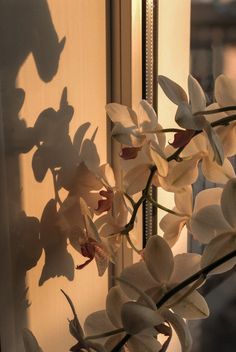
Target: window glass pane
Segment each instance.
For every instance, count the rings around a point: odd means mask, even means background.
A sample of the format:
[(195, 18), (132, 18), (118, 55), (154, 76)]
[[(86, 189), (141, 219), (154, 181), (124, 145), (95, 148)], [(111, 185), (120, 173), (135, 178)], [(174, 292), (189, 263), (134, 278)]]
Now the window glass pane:
[[(235, 69), (236, 65), (236, 6), (235, 1), (222, 1), (192, 1), (191, 18), (191, 72), (198, 80), (203, 87), (207, 95), (208, 103), (214, 102), (214, 82), (216, 77), (223, 73), (231, 78), (236, 79), (236, 73)], [(209, 306), (211, 314), (209, 318), (202, 321), (190, 323), (194, 340), (192, 352), (216, 351), (234, 351), (235, 347), (235, 319), (232, 313), (235, 308), (235, 296), (232, 289), (235, 285), (236, 279), (235, 269), (223, 274), (214, 276), (208, 280), (201, 290), (205, 296)], [(198, 182), (193, 186), (195, 195), (200, 191), (205, 188), (215, 187), (216, 185), (207, 181), (200, 174)], [(201, 253), (203, 249), (202, 245), (190, 238), (189, 247), (190, 251)], [(232, 165), (235, 165), (235, 158), (231, 158)]]

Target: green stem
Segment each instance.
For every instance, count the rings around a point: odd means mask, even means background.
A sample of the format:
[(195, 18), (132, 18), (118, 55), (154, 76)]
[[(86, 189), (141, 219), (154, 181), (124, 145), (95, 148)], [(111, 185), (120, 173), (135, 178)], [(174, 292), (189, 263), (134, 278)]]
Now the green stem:
[(226, 125), (236, 120), (236, 114), (232, 115), (231, 115), (223, 118), (211, 123), (212, 128), (213, 127), (216, 127), (222, 125)]
[(207, 266), (191, 276), (176, 286), (165, 294), (159, 301), (156, 305), (158, 309), (159, 308), (165, 303), (173, 296), (187, 286), (192, 283), (201, 278), (201, 279), (206, 278), (209, 273), (218, 267), (231, 259), (236, 256), (236, 250), (235, 250), (231, 252), (212, 263)]
[[(156, 305), (157, 309), (161, 308), (167, 301), (180, 291), (189, 285), (200, 279), (205, 279), (209, 273), (218, 267), (231, 259), (236, 256), (236, 250), (234, 250), (221, 258), (210, 264), (196, 273), (189, 277), (185, 280), (170, 290), (158, 301)], [(124, 337), (111, 351), (112, 352), (119, 352), (126, 342), (130, 339), (131, 335), (126, 334)]]
[(147, 199), (149, 201), (153, 204), (152, 205), (164, 211), (179, 217), (188, 216), (185, 214), (178, 213), (156, 202), (152, 197), (148, 196)]
[(162, 129), (157, 131), (157, 133), (175, 133), (179, 132), (184, 131), (184, 129), (176, 128), (165, 128), (167, 129)]
[(152, 179), (157, 169), (156, 166), (152, 166), (150, 170), (151, 171), (145, 188), (142, 195), (136, 203), (135, 203), (132, 215), (130, 219), (130, 220), (125, 227), (124, 231), (121, 233), (126, 234), (133, 229), (137, 213), (139, 208), (147, 197), (148, 196), (148, 192), (151, 185)]
[(211, 110), (201, 111), (194, 113), (195, 116), (203, 115), (216, 114), (221, 112), (234, 111), (236, 110), (236, 106), (228, 106), (226, 107), (214, 109)]
[(125, 193), (124, 192), (124, 196), (128, 199), (134, 209), (135, 206), (135, 202), (129, 194)]

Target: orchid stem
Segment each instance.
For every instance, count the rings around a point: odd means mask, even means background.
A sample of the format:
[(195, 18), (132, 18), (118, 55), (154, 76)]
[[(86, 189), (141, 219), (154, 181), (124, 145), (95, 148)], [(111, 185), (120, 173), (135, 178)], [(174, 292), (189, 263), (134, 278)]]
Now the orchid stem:
[(175, 133), (179, 132), (184, 131), (184, 129), (176, 128), (165, 128), (167, 129), (162, 129), (157, 131), (157, 133)]
[(194, 113), (195, 116), (202, 115), (216, 114), (221, 112), (234, 111), (236, 110), (236, 106), (226, 106), (228, 107), (224, 107), (210, 110), (202, 111), (201, 111)]
[(135, 202), (129, 194), (125, 193), (124, 192), (124, 196), (128, 199), (134, 209), (135, 206)]
[(221, 125), (225, 125), (236, 120), (236, 114), (232, 115), (231, 115), (218, 120), (212, 123), (211, 124), (212, 127), (216, 127)]
[(148, 201), (152, 203), (152, 205), (164, 211), (174, 215), (177, 216), (182, 217), (187, 215), (185, 214), (178, 213), (156, 202), (152, 197), (148, 196), (147, 199)]
[(137, 213), (139, 208), (147, 197), (149, 189), (151, 185), (152, 179), (157, 169), (156, 166), (152, 166), (150, 170), (150, 174), (147, 181), (146, 187), (144, 188), (142, 196), (139, 199), (134, 205), (133, 213), (130, 219), (130, 220), (125, 227), (123, 233), (126, 234), (133, 229)]

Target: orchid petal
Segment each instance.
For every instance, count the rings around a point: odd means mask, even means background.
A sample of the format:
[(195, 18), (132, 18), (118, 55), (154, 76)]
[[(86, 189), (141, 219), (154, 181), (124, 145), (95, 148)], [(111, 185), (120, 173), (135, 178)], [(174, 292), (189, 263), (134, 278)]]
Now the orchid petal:
[(194, 156), (198, 153), (200, 153), (203, 155), (207, 154), (208, 152), (208, 144), (206, 136), (202, 133), (199, 133), (199, 134), (193, 137), (190, 142), (186, 145), (184, 149), (181, 153), (181, 157), (186, 158), (193, 156)]
[[(143, 305), (143, 304), (151, 309), (156, 310), (156, 305), (154, 301), (149, 294), (145, 293), (143, 290), (126, 280), (121, 278), (117, 278), (117, 281), (121, 282), (128, 287), (137, 293), (138, 293), (139, 296), (138, 303)], [(157, 288), (153, 288), (157, 291), (159, 290)], [(162, 289), (161, 290), (162, 292)]]
[(235, 144), (236, 136), (236, 122), (230, 124), (226, 126), (221, 126), (217, 128), (217, 133), (222, 144), (225, 156), (230, 157), (230, 156), (234, 156), (236, 153), (236, 142)]
[(209, 309), (207, 304), (205, 300), (202, 295), (195, 290), (186, 297), (182, 299), (179, 303), (171, 307), (173, 311), (179, 315), (181, 317), (189, 320), (202, 319), (207, 318), (209, 315)]
[(113, 123), (120, 123), (125, 127), (129, 127), (135, 125), (136, 127), (138, 126), (136, 113), (131, 109), (124, 105), (123, 105), (116, 103), (111, 103), (106, 105), (106, 111)]
[(104, 332), (114, 330), (114, 326), (109, 319), (105, 310), (100, 310), (102, 311), (97, 311), (89, 315), (86, 319), (84, 325), (84, 330), (87, 336), (88, 335), (94, 335), (104, 333)]
[[(96, 342), (92, 341), (88, 341), (86, 342), (87, 346), (91, 347), (93, 351), (98, 352), (107, 352), (107, 350), (100, 344)], [(81, 352), (83, 352), (83, 350), (82, 348)], [(86, 352), (86, 350), (84, 350), (84, 352)]]
[(146, 138), (146, 136), (141, 134), (137, 129), (136, 127), (125, 127), (119, 123), (116, 123), (112, 130), (112, 135), (120, 144), (124, 144), (129, 146), (138, 147), (142, 146)]
[[(105, 350), (105, 352), (112, 351), (112, 350), (122, 339), (125, 335), (125, 331), (124, 333), (119, 333), (112, 336), (108, 338), (104, 344)], [(124, 346), (121, 350), (120, 348), (120, 352), (124, 352)]]
[(173, 142), (169, 143), (169, 144), (175, 148), (185, 147), (191, 140), (193, 137), (195, 133), (195, 131), (193, 130), (188, 129), (184, 130), (181, 130), (174, 134), (174, 138)]
[(213, 153), (213, 160), (219, 165), (223, 165), (224, 159), (224, 153), (222, 145), (218, 136), (214, 129), (211, 126), (209, 122), (205, 121), (204, 128), (203, 128), (208, 138), (209, 143), (212, 151)]
[(174, 104), (178, 105), (183, 102), (188, 102), (188, 99), (186, 94), (183, 88), (173, 81), (165, 76), (159, 75), (158, 78), (158, 82), (165, 94)]
[(176, 112), (175, 119), (176, 122), (180, 127), (191, 130), (202, 130), (205, 122), (205, 117), (203, 116), (194, 116), (192, 112), (191, 107), (187, 102), (183, 102), (178, 105), (178, 108)]
[(192, 187), (190, 186), (188, 186), (184, 188), (182, 192), (175, 193), (175, 203), (177, 208), (180, 213), (188, 215), (191, 215), (192, 211), (193, 199), (192, 191)]
[(180, 341), (182, 349), (182, 352), (190, 352), (192, 345), (192, 340), (190, 332), (188, 327), (184, 320), (177, 315), (168, 310), (163, 310), (162, 314), (167, 321), (172, 325), (176, 332)]
[(98, 272), (98, 274), (100, 277), (103, 276), (103, 275), (107, 269), (109, 264), (109, 255), (107, 249), (103, 246), (99, 246), (95, 245), (95, 250), (96, 248), (95, 255), (95, 261), (97, 266)]
[(157, 127), (157, 116), (155, 111), (151, 105), (145, 100), (141, 100), (139, 108), (140, 112), (140, 113), (138, 116), (140, 121), (139, 122), (140, 127), (142, 132), (144, 132), (156, 129)]
[(109, 318), (114, 326), (118, 328), (122, 326), (121, 315), (121, 310), (124, 303), (128, 301), (128, 297), (125, 294), (121, 289), (120, 286), (113, 286), (109, 291), (106, 300), (106, 311)]
[[(203, 252), (201, 264), (202, 268), (204, 268), (233, 251), (236, 251), (236, 233), (234, 232), (228, 232), (220, 235), (213, 239), (208, 245)], [(236, 258), (234, 257), (210, 272), (210, 274), (217, 274), (222, 273), (231, 269), (236, 263)]]
[(156, 352), (161, 351), (162, 347), (162, 346), (158, 340), (157, 342), (157, 339), (150, 334), (151, 335), (146, 334), (145, 335), (144, 332), (131, 337), (127, 344), (129, 351), (130, 352)]
[[(142, 289), (144, 292), (153, 287), (158, 286), (158, 284), (153, 278), (149, 272), (145, 263), (145, 262), (141, 261), (125, 268), (121, 273), (120, 278), (128, 282), (134, 286), (135, 286), (139, 287), (141, 282), (142, 284)], [(138, 299), (139, 295), (140, 294), (131, 287), (125, 284), (124, 282), (120, 281), (120, 285), (122, 289), (128, 296), (129, 297), (133, 299)]]
[(121, 227), (125, 226), (127, 224), (128, 214), (128, 208), (125, 202), (124, 196), (121, 192), (117, 191), (118, 192), (115, 192), (113, 200), (113, 212), (115, 215), (115, 220), (117, 225)]
[(162, 237), (155, 235), (150, 238), (147, 243), (144, 253), (144, 259), (148, 269), (151, 274), (156, 281), (164, 283), (168, 282), (174, 268), (174, 261), (172, 252), (166, 241)]
[(79, 200), (81, 212), (84, 217), (89, 216), (87, 217), (91, 217), (92, 216), (87, 204), (83, 198), (81, 196)]
[(205, 94), (202, 88), (196, 79), (191, 75), (189, 75), (188, 80), (188, 88), (190, 101), (191, 109), (192, 107), (192, 112), (193, 114), (197, 112), (202, 111), (206, 108), (206, 99)]
[(227, 231), (232, 230), (224, 218), (221, 209), (218, 205), (211, 205), (206, 207), (202, 208), (196, 213), (192, 217), (190, 221), (190, 229), (195, 239), (196, 239), (202, 243), (208, 243), (216, 236), (223, 232)]
[(107, 188), (113, 188), (115, 185), (115, 179), (113, 170), (109, 163), (105, 163), (107, 164), (102, 164), (100, 167), (102, 179), (104, 183)]
[(177, 241), (178, 240), (182, 230), (188, 220), (188, 217), (183, 217), (177, 216), (173, 214), (166, 214), (161, 220), (159, 224), (159, 225), (161, 229), (164, 233), (163, 237), (169, 245), (172, 248)]
[(222, 212), (225, 218), (232, 227), (232, 228), (236, 229), (236, 182), (236, 178), (232, 179), (226, 184), (222, 193), (221, 202), (221, 206)]
[(134, 335), (148, 328), (154, 327), (154, 326), (158, 325), (164, 321), (163, 317), (160, 314), (156, 309), (156, 311), (147, 307), (136, 302), (128, 302), (123, 305), (121, 313), (121, 317), (123, 324), (123, 326), (127, 333), (131, 335)]
[(124, 186), (126, 190), (126, 192), (130, 195), (132, 195), (139, 192), (145, 188), (148, 178), (150, 174), (150, 165), (148, 164), (143, 164), (138, 166), (137, 166), (127, 172), (124, 178)]
[(190, 159), (187, 159), (180, 162), (177, 162), (173, 161), (173, 163), (169, 163), (169, 173), (166, 178), (159, 177), (159, 180), (160, 184), (164, 189), (169, 190), (177, 191), (179, 189), (177, 188), (182, 188), (187, 186), (190, 185), (196, 181), (198, 174), (198, 168), (197, 166), (199, 161), (200, 155), (196, 155)]
[(216, 205), (220, 205), (220, 201), (223, 189), (219, 187), (215, 187), (215, 188), (206, 189), (198, 193), (195, 198), (194, 207), (194, 213), (198, 212), (201, 208), (211, 205), (215, 204)]
[(192, 275), (200, 270), (201, 266), (201, 255), (194, 253), (182, 253), (184, 254), (179, 254), (174, 257), (174, 270), (170, 279), (170, 282), (175, 284), (183, 281)]
[(158, 123), (156, 128), (157, 132), (156, 133), (158, 141), (159, 144), (161, 149), (164, 150), (166, 143), (166, 137), (165, 133), (162, 133), (161, 130), (163, 129), (161, 125)]
[(157, 172), (160, 176), (165, 177), (167, 176), (168, 172), (168, 163), (166, 159), (165, 158), (164, 154), (160, 148), (157, 144), (158, 143), (151, 143), (150, 146), (150, 153), (151, 157), (155, 164), (157, 168)]
[(221, 76), (218, 76), (215, 82), (215, 96), (216, 100), (221, 107), (235, 105), (236, 99), (236, 84), (235, 80), (229, 78), (224, 75), (219, 75)]
[(125, 160), (130, 160), (134, 159), (139, 155), (137, 154), (141, 151), (141, 147), (124, 147), (126, 148), (122, 148), (120, 155), (121, 158)]
[(229, 160), (226, 157), (222, 166), (221, 166), (214, 162), (207, 156), (203, 158), (202, 163), (202, 171), (207, 180), (211, 181), (211, 182), (224, 184), (230, 180), (230, 179), (235, 177), (235, 173), (232, 165)]

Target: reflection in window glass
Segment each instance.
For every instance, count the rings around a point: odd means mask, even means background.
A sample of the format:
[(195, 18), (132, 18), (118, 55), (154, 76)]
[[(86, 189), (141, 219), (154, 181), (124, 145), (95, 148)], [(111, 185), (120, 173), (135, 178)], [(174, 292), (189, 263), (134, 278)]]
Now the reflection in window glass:
[[(204, 89), (207, 95), (208, 103), (214, 102), (214, 81), (217, 76), (222, 73), (226, 74), (230, 78), (236, 79), (236, 4), (235, 0), (192, 0), (192, 7), (191, 36), (191, 72), (198, 80)], [(235, 332), (236, 324), (234, 315), (236, 304), (234, 289), (236, 282), (236, 270), (232, 269), (231, 271), (224, 274), (214, 276), (203, 286), (202, 291), (209, 305), (211, 313), (209, 318), (200, 322), (191, 322), (192, 331), (194, 342), (192, 352), (219, 351), (225, 351), (230, 352), (235, 350), (235, 345), (236, 341)], [(214, 187), (217, 186), (203, 179), (200, 175), (198, 180), (194, 186), (194, 191), (195, 195), (204, 188)], [(201, 245), (190, 238), (189, 245), (190, 251), (201, 253), (203, 249)], [(234, 157), (231, 162), (236, 165)]]

